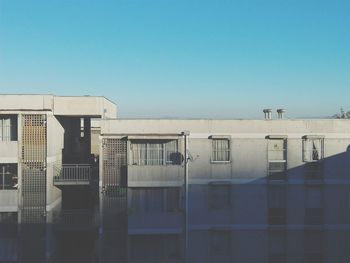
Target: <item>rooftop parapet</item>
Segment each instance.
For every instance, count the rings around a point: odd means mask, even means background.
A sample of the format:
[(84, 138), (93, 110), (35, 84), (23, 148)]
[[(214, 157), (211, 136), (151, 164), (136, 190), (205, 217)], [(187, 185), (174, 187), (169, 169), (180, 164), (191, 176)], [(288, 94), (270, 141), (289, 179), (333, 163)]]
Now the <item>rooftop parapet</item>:
[(86, 116), (106, 118), (116, 118), (117, 114), (117, 105), (104, 97), (96, 96), (66, 96), (44, 95), (30, 95), (26, 94), (8, 95), (5, 94), (0, 96), (0, 111), (52, 111), (54, 115), (65, 116)]

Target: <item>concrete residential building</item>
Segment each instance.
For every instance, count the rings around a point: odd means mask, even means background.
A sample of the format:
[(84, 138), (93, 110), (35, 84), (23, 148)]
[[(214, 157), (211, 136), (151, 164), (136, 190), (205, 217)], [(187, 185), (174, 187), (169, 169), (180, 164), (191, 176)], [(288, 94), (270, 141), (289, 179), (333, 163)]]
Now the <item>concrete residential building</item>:
[[(269, 119), (261, 120), (101, 120), (101, 169), (100, 185), (107, 188), (114, 184), (128, 185), (128, 251), (129, 262), (181, 262), (185, 256), (191, 262), (347, 262), (350, 257), (348, 244), (350, 231), (350, 179), (349, 175), (350, 161), (350, 122), (346, 120), (294, 120), (278, 119)], [(186, 198), (184, 185), (185, 171), (185, 142), (184, 131), (188, 131), (188, 193)], [(110, 152), (121, 158), (122, 162), (116, 163)], [(187, 246), (187, 254), (182, 250)]]
[[(90, 122), (91, 118), (116, 118), (116, 105), (103, 97), (65, 97), (50, 95), (0, 95), (0, 218), (1, 222), (13, 222), (24, 225), (53, 223), (54, 211), (60, 211), (62, 202), (62, 191), (72, 186), (89, 185), (92, 180), (94, 159), (91, 153), (91, 135)], [(26, 243), (34, 243), (31, 235), (27, 240), (13, 245), (16, 249), (4, 258), (0, 257), (0, 261), (4, 260), (8, 262), (19, 260), (18, 250)], [(43, 231), (38, 231), (35, 236), (47, 235), (48, 231), (44, 229)], [(31, 258), (22, 249), (21, 256)], [(44, 250), (50, 245), (43, 244)], [(26, 239), (25, 235), (21, 235), (21, 239)], [(6, 250), (6, 245), (2, 246)]]
[[(13, 220), (22, 225), (45, 224), (44, 228), (33, 228), (42, 235), (35, 250), (29, 243), (35, 243), (22, 226), (20, 243), (12, 236), (0, 235), (0, 261), (21, 262), (20, 257), (31, 255), (27, 250), (44, 251), (42, 259), (35, 258), (35, 262), (48, 262), (56, 243), (50, 224), (55, 222), (56, 214), (60, 214), (60, 220), (71, 227), (69, 231), (59, 223), (59, 235), (71, 234), (70, 239), (92, 221), (94, 212), (99, 212), (101, 221), (95, 235), (99, 241), (83, 251), (97, 253), (99, 262), (115, 262), (116, 258), (123, 262), (139, 263), (190, 262), (350, 262), (350, 124), (348, 120), (329, 119), (297, 120), (283, 119), (284, 110), (278, 110), (279, 119), (272, 119), (272, 110), (266, 109), (264, 120), (208, 120), (116, 119), (116, 105), (103, 97), (64, 97), (49, 95), (0, 95), (0, 223)], [(84, 206), (92, 192), (99, 194), (99, 208)], [(17, 255), (13, 248), (18, 248), (23, 255)], [(70, 225), (77, 217), (80, 221)]]

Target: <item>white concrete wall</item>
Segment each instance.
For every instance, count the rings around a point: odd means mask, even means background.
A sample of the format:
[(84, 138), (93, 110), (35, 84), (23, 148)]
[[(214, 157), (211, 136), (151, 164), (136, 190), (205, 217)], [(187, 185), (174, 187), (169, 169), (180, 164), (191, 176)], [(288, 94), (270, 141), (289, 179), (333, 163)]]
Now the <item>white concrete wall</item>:
[(14, 212), (18, 211), (18, 190), (0, 190), (0, 212)]
[(62, 97), (54, 96), (54, 115), (75, 116), (90, 116), (110, 118), (117, 118), (117, 112), (116, 105), (103, 97), (92, 97), (88, 96), (80, 97)]
[(113, 102), (103, 97), (91, 96), (76, 96), (72, 97), (66, 96), (42, 95), (30, 95), (26, 94), (18, 95), (10, 95), (0, 94), (0, 111), (5, 111), (15, 113), (23, 111), (40, 111), (44, 110), (53, 111), (54, 115), (77, 116), (90, 116), (110, 118), (117, 118), (117, 107)]
[(0, 141), (0, 163), (17, 163), (18, 161), (18, 153), (19, 155), (18, 142), (16, 141)]
[(128, 186), (131, 187), (145, 186), (149, 187), (168, 186), (179, 186), (183, 185), (183, 168), (179, 165), (157, 166), (137, 166), (130, 165), (128, 168)]
[[(217, 180), (230, 180), (234, 183), (246, 183), (259, 180), (266, 180), (268, 165), (267, 148), (268, 140), (265, 136), (274, 135), (283, 135), (287, 137), (287, 159), (288, 181), (298, 183), (303, 183), (304, 177), (304, 168), (302, 144), (302, 137), (306, 135), (324, 135), (324, 159), (325, 179), (333, 181), (338, 180), (350, 180), (346, 173), (350, 168), (350, 122), (346, 120), (275, 120), (269, 121), (259, 120), (151, 120), (102, 120), (101, 125), (102, 136), (109, 137), (119, 137), (133, 135), (133, 138), (161, 138), (170, 135), (178, 135), (185, 130), (190, 131), (188, 148), (194, 160), (189, 163), (189, 183), (206, 183)], [(225, 135), (230, 137), (231, 156), (230, 162), (222, 163), (211, 162), (212, 148), (210, 136), (215, 135)], [(146, 181), (144, 174), (154, 174), (148, 179), (154, 182), (159, 179), (159, 173), (166, 173), (166, 171), (153, 171), (154, 167), (150, 166), (144, 166), (140, 168), (129, 165), (129, 184), (136, 180)], [(178, 144), (182, 146), (184, 141), (180, 140)], [(136, 169), (138, 169), (139, 176), (136, 176)]]
[(64, 129), (56, 118), (52, 114), (48, 114), (47, 123), (47, 211), (49, 211), (59, 204), (61, 197), (61, 192), (58, 188), (53, 185), (54, 165), (60, 167), (62, 160), (62, 151), (64, 143)]
[(263, 138), (267, 135), (288, 135), (289, 138), (300, 138), (305, 135), (321, 134), (329, 138), (341, 138), (345, 137), (350, 138), (350, 120), (334, 119), (295, 120), (177, 120), (155, 119), (142, 119), (120, 120), (115, 119), (113, 120), (101, 120), (101, 134), (118, 134), (122, 135), (143, 134), (179, 134), (183, 131), (190, 131), (192, 137), (200, 137), (207, 134), (216, 135), (227, 135), (234, 134), (236, 138)]
[(0, 95), (0, 110), (5, 110), (9, 111), (14, 110), (19, 110), (23, 111), (28, 110), (52, 110), (53, 104), (53, 95)]

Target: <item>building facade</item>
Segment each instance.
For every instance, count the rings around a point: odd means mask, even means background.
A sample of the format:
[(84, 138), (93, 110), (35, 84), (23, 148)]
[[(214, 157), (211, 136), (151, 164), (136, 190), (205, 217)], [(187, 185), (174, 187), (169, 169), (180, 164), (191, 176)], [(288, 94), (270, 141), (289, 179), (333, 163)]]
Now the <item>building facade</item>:
[[(64, 97), (49, 95), (0, 95), (0, 262), (68, 262), (63, 258), (53, 261), (55, 250), (67, 251), (76, 243), (74, 237), (79, 235), (92, 242), (81, 253), (90, 257), (83, 262), (129, 262), (133, 263), (196, 262), (350, 262), (350, 124), (349, 120), (333, 119), (296, 120), (284, 119), (242, 120), (215, 120), (117, 119), (116, 105), (103, 97)], [(88, 227), (97, 224), (97, 228)]]
[[(350, 198), (349, 194), (350, 138), (350, 122), (343, 120), (269, 120), (106, 120), (101, 123), (101, 153), (112, 151), (114, 145), (123, 144), (122, 148), (114, 149), (120, 155), (126, 156), (124, 167), (115, 176), (121, 185), (125, 184), (128, 188), (128, 252), (129, 262), (183, 262), (184, 258), (189, 262), (346, 262), (350, 259), (349, 248)], [(110, 155), (102, 154), (100, 185), (105, 185), (114, 164), (103, 161)], [(184, 131), (189, 132), (186, 145)], [(184, 159), (188, 160), (186, 172)], [(189, 184), (187, 192), (184, 183)]]
[[(0, 262), (16, 262), (26, 258), (30, 262), (40, 262), (50, 255), (51, 238), (47, 238), (51, 233), (55, 215), (61, 211), (62, 205), (62, 191), (69, 192), (69, 188), (75, 185), (90, 185), (93, 173), (93, 163), (94, 159), (91, 153), (91, 118), (101, 118), (116, 117), (116, 105), (102, 97), (64, 97), (49, 95), (0, 95), (0, 222), (4, 231), (0, 233), (1, 246), (4, 251), (0, 251)], [(37, 253), (38, 257), (31, 252), (36, 250), (45, 252)]]

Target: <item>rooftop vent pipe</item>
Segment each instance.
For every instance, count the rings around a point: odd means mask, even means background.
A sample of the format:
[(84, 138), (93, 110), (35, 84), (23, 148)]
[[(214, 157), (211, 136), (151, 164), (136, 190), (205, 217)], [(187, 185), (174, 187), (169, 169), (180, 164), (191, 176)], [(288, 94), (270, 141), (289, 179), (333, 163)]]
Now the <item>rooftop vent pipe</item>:
[(277, 109), (278, 119), (284, 119), (284, 113), (287, 111), (284, 109)]
[(271, 120), (272, 118), (272, 110), (270, 109), (264, 109), (263, 111), (265, 116), (265, 120)]

